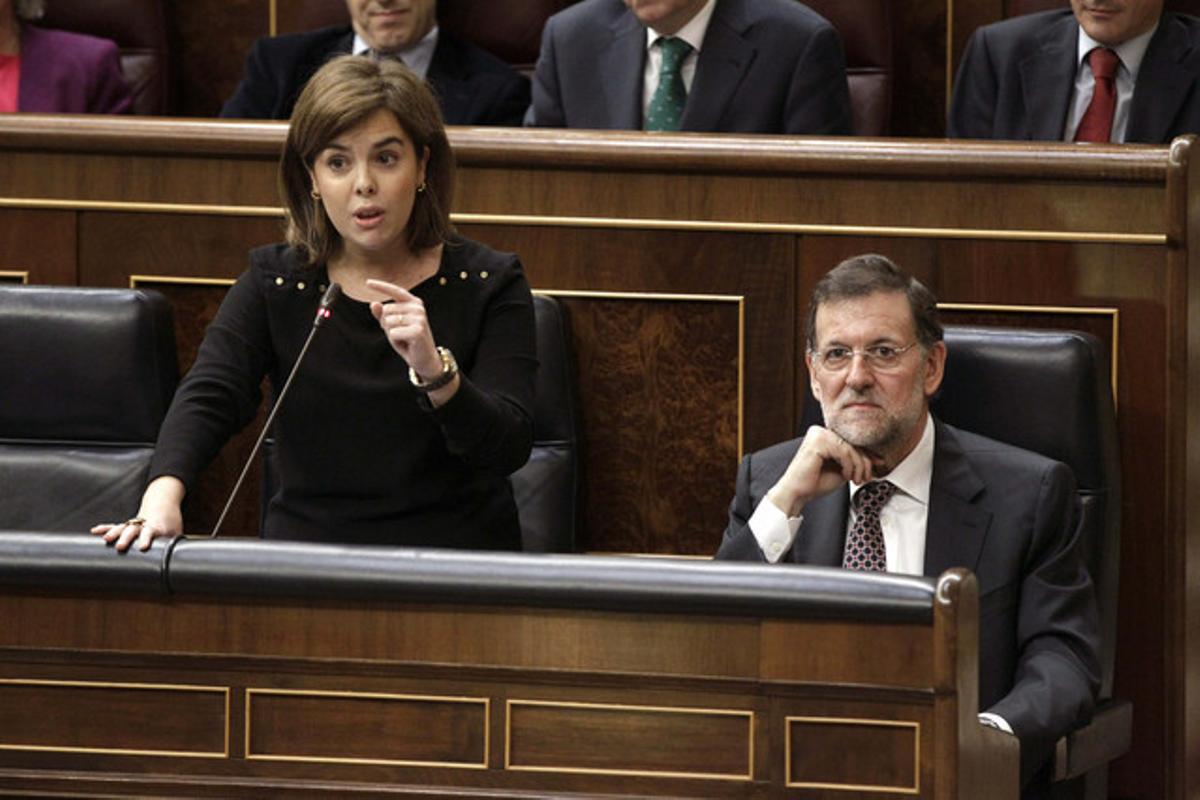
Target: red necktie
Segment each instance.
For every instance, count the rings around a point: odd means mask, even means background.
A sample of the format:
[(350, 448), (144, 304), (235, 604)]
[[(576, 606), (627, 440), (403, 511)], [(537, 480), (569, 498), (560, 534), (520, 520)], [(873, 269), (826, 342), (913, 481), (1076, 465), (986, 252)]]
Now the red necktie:
[(1088, 55), (1089, 64), (1094, 76), (1094, 89), (1092, 97), (1076, 132), (1075, 141), (1084, 142), (1110, 142), (1116, 102), (1115, 76), (1120, 62), (1119, 58), (1115, 52), (1106, 48), (1095, 48)]

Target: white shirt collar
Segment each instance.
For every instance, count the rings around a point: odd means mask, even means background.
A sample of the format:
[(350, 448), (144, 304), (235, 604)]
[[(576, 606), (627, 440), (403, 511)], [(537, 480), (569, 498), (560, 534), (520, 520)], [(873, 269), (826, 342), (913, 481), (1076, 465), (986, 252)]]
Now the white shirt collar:
[[(427, 74), (437, 42), (439, 28), (436, 23), (427, 34), (419, 41), (394, 53), (411, 71), (424, 78)], [(371, 53), (371, 47), (355, 32), (351, 53), (355, 55), (362, 55)]]
[[(934, 434), (934, 424), (931, 416), (927, 411), (924, 430), (920, 439), (914, 448), (885, 478), (905, 494), (923, 504), (928, 505), (932, 475), (935, 439)], [(861, 485), (850, 482), (851, 498)]]
[[(672, 36), (684, 39), (693, 48), (693, 52), (699, 53), (712, 15), (715, 7), (715, 0), (708, 0), (694, 17)], [(662, 36), (652, 28), (647, 27), (647, 50)]]
[(1156, 25), (1146, 32), (1115, 46), (1105, 45), (1092, 39), (1080, 25), (1077, 49), (1077, 69), (1086, 57), (1093, 49), (1100, 47), (1107, 47), (1117, 54), (1121, 63), (1130, 74), (1135, 82), (1142, 62), (1147, 51), (1150, 41), (1157, 29), (1159, 21)]

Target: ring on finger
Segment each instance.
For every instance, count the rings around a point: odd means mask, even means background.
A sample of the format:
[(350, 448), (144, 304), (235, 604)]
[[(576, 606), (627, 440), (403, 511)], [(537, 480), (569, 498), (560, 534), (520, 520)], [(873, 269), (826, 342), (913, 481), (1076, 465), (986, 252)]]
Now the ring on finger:
[(134, 525), (143, 526), (146, 522), (145, 518), (138, 517), (134, 517), (127, 520), (123, 525)]

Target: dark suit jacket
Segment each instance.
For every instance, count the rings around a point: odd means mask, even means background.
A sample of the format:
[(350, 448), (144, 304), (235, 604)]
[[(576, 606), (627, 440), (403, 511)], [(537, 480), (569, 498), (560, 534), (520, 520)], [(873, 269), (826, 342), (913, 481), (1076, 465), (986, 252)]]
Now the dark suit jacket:
[[(1072, 94), (1077, 62), (1078, 23), (1069, 9), (1020, 16), (979, 28), (971, 37), (958, 72), (951, 105), (948, 136), (964, 138), (1061, 141)], [(1137, 78), (1125, 141), (1133, 143), (1166, 143), (1179, 134), (1200, 132), (1200, 19), (1164, 11), (1158, 29), (1151, 40)]]
[(111, 40), (24, 24), (21, 29), (21, 65), (18, 92), (18, 110), (24, 112), (107, 113), (129, 113), (132, 103), (131, 91), (123, 76), (116, 44)]
[[(1064, 464), (937, 422), (935, 426), (935, 450), (927, 524), (924, 574), (933, 577), (952, 567), (967, 567), (977, 575), (979, 591), (979, 709), (1003, 716), (1021, 741), (1023, 780), (1029, 780), (1048, 757), (1056, 739), (1090, 719), (1100, 682), (1098, 617), (1092, 583), (1078, 555), (1074, 517), (1074, 477)], [(728, 526), (717, 559), (765, 560), (747, 523), (752, 513), (784, 471), (799, 447), (799, 438), (747, 456), (741, 464)], [(848, 513), (848, 486), (807, 504), (792, 551), (784, 558), (803, 564), (841, 566)]]
[[(684, 131), (810, 134), (851, 134), (851, 110), (844, 57), (838, 34), (827, 21), (795, 0), (717, 0), (697, 62), (696, 71), (680, 126)], [(641, 129), (647, 30), (620, 0), (585, 0), (552, 16), (546, 23), (533, 84), (533, 103), (525, 123), (538, 126), (604, 129)]]
[[(529, 81), (504, 62), (478, 47), (454, 38), (441, 29), (426, 78), (438, 96), (446, 123), (456, 125), (520, 125), (529, 101)], [(313, 74), (332, 57), (351, 53), (354, 35), (349, 25), (342, 25), (312, 31), (260, 39), (255, 43), (247, 60), (244, 78), (232, 97), (226, 102), (220, 113), (221, 117), (260, 119), (287, 119), (301, 91)]]

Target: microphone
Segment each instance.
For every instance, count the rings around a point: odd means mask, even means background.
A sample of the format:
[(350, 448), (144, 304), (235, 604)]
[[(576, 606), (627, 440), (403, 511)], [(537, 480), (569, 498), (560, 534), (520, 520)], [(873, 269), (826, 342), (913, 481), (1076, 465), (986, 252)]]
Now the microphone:
[(331, 307), (341, 294), (341, 288), (339, 284), (331, 282), (321, 299), (310, 331), (281, 391), (276, 399), (265, 423), (215, 525), (208, 538), (215, 538), (231, 508), (236, 497), (284, 399), (317, 331), (325, 321), (333, 315)]

